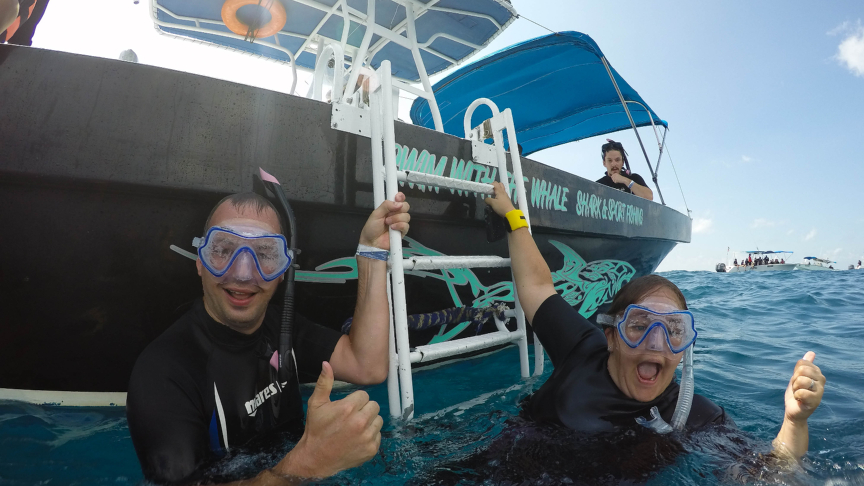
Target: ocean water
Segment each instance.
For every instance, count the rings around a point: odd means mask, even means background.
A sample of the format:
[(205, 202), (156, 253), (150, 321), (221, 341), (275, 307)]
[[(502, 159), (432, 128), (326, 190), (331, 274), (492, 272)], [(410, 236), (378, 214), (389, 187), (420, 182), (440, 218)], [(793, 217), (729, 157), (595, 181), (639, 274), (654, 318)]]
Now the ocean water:
[[(724, 407), (740, 429), (723, 429), (681, 437), (659, 439), (634, 431), (619, 437), (586, 438), (555, 430), (534, 428), (518, 419), (519, 402), (544, 382), (552, 368), (547, 359), (545, 375), (526, 381), (520, 380), (515, 348), (414, 375), (417, 417), (408, 426), (389, 420), (385, 385), (368, 388), (370, 395), (381, 404), (385, 423), (381, 452), (369, 463), (325, 481), (329, 484), (739, 484), (864, 485), (864, 271), (721, 274), (705, 272), (671, 272), (662, 274), (680, 286), (696, 316), (699, 336), (695, 350), (696, 391)], [(0, 402), (0, 485), (63, 484), (138, 484), (143, 481), (130, 439), (123, 409), (92, 408), (80, 409), (46, 407)], [(783, 393), (796, 363), (809, 349), (816, 353), (815, 362), (828, 379), (823, 401), (810, 420), (810, 448), (801, 468), (782, 469), (762, 459), (783, 420)], [(239, 477), (278, 461), (291, 445), (276, 450), (238, 453), (213, 470), (214, 477)], [(353, 391), (349, 388), (333, 394), (335, 399)]]

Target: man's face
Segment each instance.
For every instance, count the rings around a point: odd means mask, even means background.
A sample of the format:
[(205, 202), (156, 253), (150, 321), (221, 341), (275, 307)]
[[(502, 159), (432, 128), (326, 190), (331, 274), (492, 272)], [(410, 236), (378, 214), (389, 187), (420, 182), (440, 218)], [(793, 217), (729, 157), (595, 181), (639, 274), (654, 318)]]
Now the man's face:
[(614, 173), (620, 174), (623, 166), (623, 158), (621, 152), (616, 150), (611, 150), (606, 152), (603, 160), (603, 164), (607, 171), (607, 174), (611, 176)]
[[(214, 277), (198, 260), (196, 264), (199, 275), (202, 279), (205, 308), (210, 316), (219, 322), (239, 332), (250, 334), (258, 329), (263, 320), (267, 306), (279, 283), (283, 280), (284, 275), (266, 283), (261, 277), (251, 281), (240, 281), (236, 279), (222, 279)], [(254, 205), (237, 208), (227, 200), (215, 210), (211, 219), (211, 226), (232, 227), (230, 226), (253, 227), (275, 234), (279, 234), (279, 222), (276, 213), (269, 207), (258, 213)], [(234, 264), (238, 264), (239, 258)]]

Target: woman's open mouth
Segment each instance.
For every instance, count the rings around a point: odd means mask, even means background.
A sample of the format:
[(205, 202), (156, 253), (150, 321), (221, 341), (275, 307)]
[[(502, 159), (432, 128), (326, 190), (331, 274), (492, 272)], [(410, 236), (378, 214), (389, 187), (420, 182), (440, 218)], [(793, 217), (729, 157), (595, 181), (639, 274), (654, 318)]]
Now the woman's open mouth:
[(654, 362), (642, 362), (637, 367), (637, 376), (640, 382), (644, 384), (650, 385), (655, 383), (661, 370), (661, 365)]

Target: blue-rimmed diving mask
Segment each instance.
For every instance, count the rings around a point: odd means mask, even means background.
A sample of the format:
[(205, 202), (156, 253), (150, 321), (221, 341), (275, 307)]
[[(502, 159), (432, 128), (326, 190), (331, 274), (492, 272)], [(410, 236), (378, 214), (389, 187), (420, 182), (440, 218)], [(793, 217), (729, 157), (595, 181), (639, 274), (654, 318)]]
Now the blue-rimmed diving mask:
[(289, 249), (285, 236), (278, 234), (274, 234), (253, 226), (213, 226), (207, 232), (203, 239), (197, 237), (192, 244), (198, 247), (199, 260), (206, 269), (217, 278), (230, 278), (241, 281), (256, 281), (259, 277), (268, 282), (274, 280), (283, 274), (289, 267), (293, 259), (293, 251)]
[(674, 354), (681, 353), (695, 341), (697, 334), (695, 327), (695, 320), (691, 312), (671, 308), (667, 311), (647, 308), (639, 305), (631, 304), (626, 308), (624, 313), (620, 318), (616, 319), (610, 316), (598, 316), (598, 323), (614, 325), (617, 329), (621, 340), (630, 348), (635, 349), (644, 343), (647, 349), (657, 351), (670, 351)]

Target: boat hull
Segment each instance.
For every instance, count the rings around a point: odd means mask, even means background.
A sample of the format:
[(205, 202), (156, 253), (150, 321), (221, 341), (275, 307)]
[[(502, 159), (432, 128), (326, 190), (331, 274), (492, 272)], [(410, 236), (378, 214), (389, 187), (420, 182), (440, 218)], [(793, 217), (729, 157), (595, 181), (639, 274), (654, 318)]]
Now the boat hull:
[[(6, 297), (0, 325), (0, 389), (124, 392), (137, 354), (177, 318), (186, 303), (201, 297), (201, 284), (193, 262), (168, 248), (173, 245), (189, 250), (214, 203), (229, 193), (251, 190), (252, 174), (260, 166), (282, 181), (297, 215), (300, 249), (297, 294), (297, 312), (337, 330), (354, 310), (356, 290), (356, 267), (353, 256), (361, 227), (373, 207), (369, 139), (332, 129), (328, 104), (203, 77), (148, 66), (35, 49), (0, 46), (0, 99), (9, 100), (0, 111), (0, 213), (0, 291)], [(652, 272), (677, 243), (690, 241), (690, 219), (673, 210), (523, 158), (534, 235), (560, 293), (587, 318), (605, 308), (619, 287), (634, 277)], [(486, 243), (482, 199), (475, 195), (403, 186), (412, 207), (412, 224), (405, 253), (421, 255), (507, 254), (506, 241)], [(406, 282), (409, 314), (451, 307), (513, 301), (514, 292), (508, 269), (409, 272)], [(471, 164), (470, 142), (410, 125), (397, 124), (396, 139), (401, 168), (486, 181), (496, 177), (491, 169)], [(477, 333), (475, 327), (462, 325), (411, 334), (412, 346)]]
[(818, 265), (797, 264), (794, 270), (809, 271), (834, 271), (835, 269)]
[(726, 271), (730, 273), (749, 272), (783, 271), (791, 271), (796, 269), (796, 264), (773, 264), (750, 266), (733, 266)]

